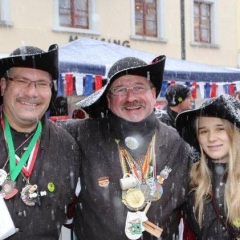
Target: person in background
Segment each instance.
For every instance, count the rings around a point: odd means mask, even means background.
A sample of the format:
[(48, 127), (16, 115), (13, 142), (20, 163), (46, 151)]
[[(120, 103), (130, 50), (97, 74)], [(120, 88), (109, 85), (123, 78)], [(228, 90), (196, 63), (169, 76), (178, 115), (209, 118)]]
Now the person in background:
[(176, 83), (176, 84), (171, 85), (167, 88), (165, 96), (167, 101), (166, 109), (160, 111), (160, 116), (158, 113), (158, 119), (166, 124), (175, 128), (175, 120), (177, 115), (183, 111), (192, 109), (193, 105), (193, 101), (192, 94), (193, 89), (191, 86), (191, 88), (185, 85)]
[(97, 240), (108, 239), (122, 240), (127, 239), (172, 239), (178, 239), (178, 215), (180, 208), (186, 200), (190, 159), (190, 146), (182, 140), (175, 130), (158, 121), (154, 112), (154, 108), (162, 83), (165, 60), (165, 56), (159, 56), (150, 64), (133, 57), (128, 57), (118, 60), (109, 70), (107, 84), (101, 89), (76, 104), (84, 109), (90, 116), (90, 118), (67, 123), (66, 127), (75, 138), (80, 148), (82, 164), (80, 175), (81, 189), (74, 215), (73, 223), (76, 234), (79, 239)]
[(50, 107), (56, 96), (56, 88), (58, 76), (58, 46), (55, 44), (50, 46), (48, 52), (46, 52), (34, 46), (27, 46), (21, 47), (12, 52), (9, 57), (0, 59), (0, 76), (1, 96), (0, 119), (1, 123), (0, 130), (0, 205), (1, 212), (0, 229), (0, 239), (23, 240), (23, 239), (40, 240), (58, 239), (61, 228), (66, 219), (66, 206), (71, 202), (75, 192), (79, 169), (79, 149), (71, 135), (64, 129), (57, 126), (46, 118), (45, 113)]
[(193, 164), (190, 174), (190, 190), (188, 198), (187, 210), (184, 215), (187, 219), (190, 227), (195, 233), (198, 239), (240, 239), (240, 190), (239, 186), (240, 178), (240, 150), (239, 146), (240, 142), (240, 104), (235, 98), (228, 95), (220, 95), (222, 96), (205, 101), (200, 108), (180, 113), (176, 120), (176, 128), (182, 138), (195, 148), (198, 153), (197, 161)]

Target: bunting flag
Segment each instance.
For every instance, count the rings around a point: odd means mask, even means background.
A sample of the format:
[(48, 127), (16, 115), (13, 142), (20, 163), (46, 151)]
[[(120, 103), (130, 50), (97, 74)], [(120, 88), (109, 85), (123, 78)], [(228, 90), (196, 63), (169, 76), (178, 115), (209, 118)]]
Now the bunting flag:
[(216, 83), (212, 83), (211, 95), (211, 99), (212, 98), (217, 96), (217, 84)]
[(94, 80), (95, 84), (95, 89), (94, 90), (96, 91), (102, 88), (102, 76), (100, 75), (96, 75), (95, 78), (95, 82)]
[(65, 94), (66, 96), (74, 94), (73, 93), (73, 74), (69, 73), (65, 75)]
[(231, 83), (229, 86), (229, 95), (233, 96), (235, 92), (235, 88), (234, 84)]
[(58, 89), (57, 96), (63, 96), (64, 94), (64, 87), (63, 80), (64, 76), (60, 74), (59, 73), (58, 84)]
[(204, 98), (210, 98), (210, 93), (211, 87), (210, 83), (205, 83), (204, 90)]
[(76, 94), (79, 96), (83, 95), (83, 87), (84, 89), (83, 84), (83, 79), (84, 75), (79, 73), (76, 73), (75, 76), (75, 84)]
[(163, 81), (161, 91), (159, 96), (161, 97), (165, 97), (166, 91), (168, 86), (169, 86), (176, 83), (188, 85), (186, 86), (190, 87), (194, 87), (194, 89), (192, 92), (192, 97), (195, 99), (202, 98), (210, 98), (217, 97), (221, 95), (228, 94), (234, 96), (234, 95), (236, 91), (240, 91), (240, 79), (239, 81), (231, 82), (188, 82), (190, 81), (182, 82), (178, 82), (172, 79), (167, 81), (165, 80)]
[(163, 81), (160, 94), (160, 97), (165, 97), (165, 94), (168, 87), (168, 82), (167, 81)]
[(197, 98), (197, 83), (196, 82), (192, 82), (192, 87), (194, 88), (192, 92), (192, 98), (195, 99)]
[(170, 83), (170, 85), (173, 85), (177, 82), (175, 80), (171, 80)]
[(185, 85), (189, 87), (190, 89), (192, 85), (191, 83), (187, 81), (186, 83), (185, 81)]
[(86, 75), (84, 81), (84, 95), (87, 96), (93, 93), (93, 76), (91, 75)]
[[(58, 84), (58, 96), (66, 96), (74, 94), (74, 90), (76, 90), (76, 95), (81, 96), (87, 96), (100, 89), (107, 83), (107, 79), (100, 75), (95, 75), (79, 73), (64, 73), (59, 75)], [(189, 87), (194, 87), (192, 94), (193, 99), (206, 98), (211, 98), (219, 96), (225, 94), (234, 95), (236, 91), (240, 91), (240, 79), (237, 81), (229, 83), (230, 82), (197, 82), (185, 81), (187, 82), (180, 81), (176, 81), (174, 78), (170, 80), (164, 80), (162, 83), (162, 87), (159, 96), (164, 98), (166, 93), (167, 88), (171, 85), (178, 83), (187, 85)]]
[(240, 82), (236, 83), (235, 82), (236, 91), (240, 91)]
[(218, 96), (221, 95), (223, 95), (225, 93), (224, 90), (224, 83), (219, 83), (218, 86)]
[(226, 94), (229, 94), (229, 85), (228, 84), (224, 84), (224, 90)]

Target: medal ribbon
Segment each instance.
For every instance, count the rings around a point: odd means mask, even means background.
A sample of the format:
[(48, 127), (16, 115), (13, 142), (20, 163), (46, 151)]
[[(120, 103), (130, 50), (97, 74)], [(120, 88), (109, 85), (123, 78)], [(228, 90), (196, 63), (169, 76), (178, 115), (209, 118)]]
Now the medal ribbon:
[[(145, 179), (146, 179), (150, 176), (148, 176), (150, 168), (149, 167), (152, 161), (152, 165), (154, 168), (154, 178), (156, 175), (156, 168), (155, 163), (156, 165), (155, 156), (155, 152), (154, 154), (155, 146), (156, 134), (154, 134), (149, 146), (143, 163), (142, 170), (142, 178)], [(132, 157), (128, 151), (126, 149), (119, 145), (119, 140), (115, 140), (118, 145), (120, 158), (121, 162), (122, 169), (123, 175), (127, 173), (127, 169), (125, 161), (126, 161), (130, 169), (131, 170), (132, 170), (135, 176), (140, 180), (141, 180), (136, 167), (134, 163), (134, 161)]]
[[(27, 149), (24, 153), (20, 159), (20, 160), (16, 165), (15, 158), (15, 150), (14, 146), (11, 132), (9, 123), (7, 118), (5, 114), (4, 115), (4, 131), (6, 135), (6, 141), (8, 146), (10, 159), (10, 177), (12, 181), (16, 181), (15, 180), (20, 173), (23, 167), (27, 161), (39, 138), (41, 134), (42, 130), (42, 125), (40, 121), (38, 123), (36, 131), (32, 139), (29, 144)], [(33, 164), (35, 161), (34, 159)], [(36, 155), (35, 158), (36, 160)]]
[[(33, 167), (35, 163), (36, 158), (40, 143), (40, 137), (37, 142), (34, 147), (34, 148), (31, 152), (30, 157), (29, 157), (27, 166), (22, 168), (22, 171), (26, 177), (29, 177), (31, 174)], [(18, 163), (20, 160), (20, 158), (16, 155), (15, 154), (16, 159), (16, 163)]]

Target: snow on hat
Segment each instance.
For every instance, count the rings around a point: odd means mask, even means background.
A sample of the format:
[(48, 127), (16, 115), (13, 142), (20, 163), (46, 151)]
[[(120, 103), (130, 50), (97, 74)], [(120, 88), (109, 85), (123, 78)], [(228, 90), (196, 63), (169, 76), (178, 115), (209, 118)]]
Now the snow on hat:
[[(32, 46), (24, 46), (17, 49), (12, 52), (9, 56), (10, 57), (0, 59), (0, 78), (4, 76), (9, 69), (13, 67), (19, 67), (32, 68), (42, 70), (47, 72), (51, 75), (53, 80), (56, 82), (58, 79), (59, 70), (58, 59), (58, 44), (54, 44), (49, 47), (48, 52), (44, 52), (42, 49)], [(52, 91), (52, 101), (56, 99), (55, 98), (57, 94), (57, 90), (53, 86)], [(0, 105), (2, 102), (2, 97), (0, 97)]]
[(151, 64), (147, 64), (147, 63), (137, 58), (133, 57), (126, 57), (116, 62), (110, 69), (108, 73), (108, 81), (106, 85), (99, 90), (95, 92), (89, 96), (85, 98), (76, 104), (79, 108), (80, 107), (93, 117), (100, 117), (101, 115), (106, 113), (108, 108), (106, 96), (107, 91), (112, 83), (118, 78), (125, 75), (134, 75), (141, 76), (145, 77), (149, 79), (156, 89), (157, 96), (160, 92), (162, 84), (164, 68), (165, 64), (165, 56), (161, 55), (153, 60)]
[(192, 92), (194, 88), (192, 86), (191, 88), (185, 85), (181, 84), (174, 84), (169, 86), (166, 91), (166, 99), (168, 103), (169, 106), (176, 106), (185, 100)]
[(196, 117), (200, 116), (211, 117), (215, 117), (228, 120), (230, 122), (240, 129), (240, 102), (233, 97), (229, 95), (222, 95), (218, 97), (206, 100), (198, 109), (190, 110), (185, 111), (179, 114), (176, 119), (176, 128), (182, 138), (191, 145), (196, 148), (196, 150), (200, 152), (199, 144), (197, 138), (197, 133), (195, 125), (195, 121)]

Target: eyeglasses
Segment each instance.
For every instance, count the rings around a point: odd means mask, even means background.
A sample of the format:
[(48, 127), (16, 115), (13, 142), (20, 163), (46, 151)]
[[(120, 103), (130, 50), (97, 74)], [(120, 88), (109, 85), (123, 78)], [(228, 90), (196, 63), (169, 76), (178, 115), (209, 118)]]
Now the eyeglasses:
[(52, 88), (52, 86), (53, 84), (49, 82), (43, 81), (45, 80), (33, 81), (26, 78), (19, 77), (11, 78), (13, 77), (8, 77), (9, 80), (14, 82), (18, 87), (24, 88), (28, 88), (31, 84), (32, 83), (34, 84), (35, 88), (43, 90), (46, 89)]
[(128, 90), (133, 90), (131, 91), (135, 94), (142, 94), (148, 91), (151, 87), (147, 85), (137, 85), (130, 88), (124, 87), (117, 87), (110, 90), (109, 90), (111, 94), (118, 96), (126, 95), (128, 92)]

